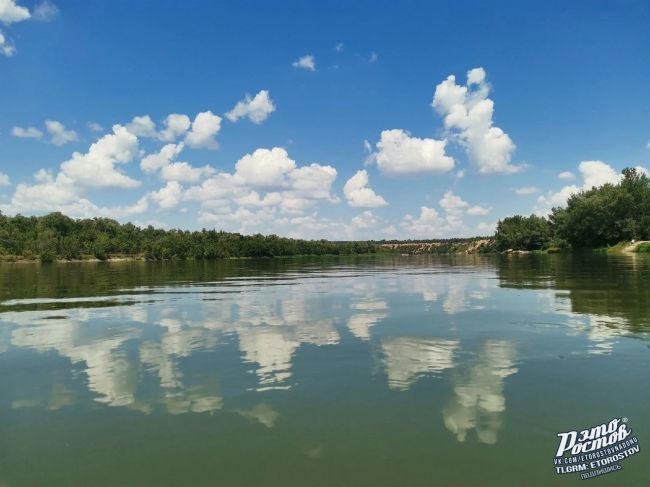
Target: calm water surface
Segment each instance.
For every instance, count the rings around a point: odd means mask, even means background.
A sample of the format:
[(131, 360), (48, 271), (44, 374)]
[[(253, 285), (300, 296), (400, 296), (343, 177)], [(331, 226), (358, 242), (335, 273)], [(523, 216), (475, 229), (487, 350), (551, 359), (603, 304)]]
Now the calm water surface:
[(593, 485), (650, 486), (650, 260), (641, 256), (555, 256), (369, 258), (160, 263), (124, 262), (119, 264), (0, 265), (0, 486), (502, 486), (583, 485), (576, 475), (556, 476), (553, 467), (558, 432), (596, 425), (615, 417), (627, 417), (641, 444), (641, 453), (622, 462), (623, 471), (586, 481)]

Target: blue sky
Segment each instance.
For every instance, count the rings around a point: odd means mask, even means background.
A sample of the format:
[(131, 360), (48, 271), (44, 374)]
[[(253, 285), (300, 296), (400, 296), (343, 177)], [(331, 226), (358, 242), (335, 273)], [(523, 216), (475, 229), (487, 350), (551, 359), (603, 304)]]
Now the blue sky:
[(132, 1), (96, 2), (0, 0), (0, 210), (7, 214), (40, 214), (58, 210), (75, 217), (108, 216), (141, 224), (194, 229), (202, 227), (318, 238), (427, 238), (489, 234), (498, 219), (516, 213), (544, 213), (582, 188), (616, 180), (625, 166), (650, 167), (650, 62), (650, 3), (645, 1), (481, 2), (210, 2)]

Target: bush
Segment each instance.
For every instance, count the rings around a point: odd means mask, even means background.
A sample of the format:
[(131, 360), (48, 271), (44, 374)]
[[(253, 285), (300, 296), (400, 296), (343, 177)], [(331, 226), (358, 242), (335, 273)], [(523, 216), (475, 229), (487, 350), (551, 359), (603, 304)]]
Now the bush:
[(45, 251), (40, 254), (40, 261), (44, 263), (49, 263), (53, 262), (57, 258), (56, 257), (52, 252), (48, 251)]
[(551, 240), (551, 228), (549, 223), (545, 218), (534, 215), (527, 217), (517, 215), (498, 222), (495, 238), (495, 244), (498, 250), (502, 251), (507, 250), (540, 250), (546, 248)]
[(635, 251), (635, 252), (640, 253), (650, 253), (650, 243), (642, 243), (638, 245), (637, 244)]

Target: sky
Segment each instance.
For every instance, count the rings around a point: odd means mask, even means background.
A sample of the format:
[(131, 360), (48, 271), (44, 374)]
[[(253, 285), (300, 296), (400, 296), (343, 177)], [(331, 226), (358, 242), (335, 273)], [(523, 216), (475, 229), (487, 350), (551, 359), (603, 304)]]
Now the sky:
[(498, 220), (514, 214), (546, 214), (579, 190), (617, 181), (624, 167), (650, 168), (650, 1), (469, 1), (447, 2), (247, 1), (243, 2), (118, 0), (107, 2), (0, 0), (0, 210), (4, 214), (40, 215), (58, 210), (72, 217), (106, 217), (164, 228), (211, 229), (307, 238), (352, 239), (427, 239), (491, 234)]

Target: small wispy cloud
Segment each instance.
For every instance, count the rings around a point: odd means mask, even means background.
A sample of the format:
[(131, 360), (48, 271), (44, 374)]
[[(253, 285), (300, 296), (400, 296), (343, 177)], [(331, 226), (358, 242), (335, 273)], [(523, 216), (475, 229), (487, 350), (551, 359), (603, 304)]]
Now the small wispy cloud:
[(515, 194), (520, 195), (528, 195), (535, 194), (540, 192), (540, 189), (534, 186), (525, 186), (527, 187), (515, 188), (514, 190)]
[(261, 90), (253, 99), (250, 95), (246, 95), (245, 99), (238, 102), (234, 108), (224, 115), (232, 122), (235, 122), (241, 118), (246, 117), (254, 123), (258, 124), (267, 119), (270, 114), (276, 110), (276, 107), (270, 97), (268, 90)]
[(569, 171), (565, 171), (558, 174), (558, 178), (562, 180), (571, 180), (575, 179), (575, 174)]
[(51, 136), (51, 143), (60, 146), (64, 145), (69, 142), (77, 140), (77, 135), (75, 131), (71, 130), (67, 130), (65, 126), (61, 122), (53, 120), (48, 120), (44, 123), (48, 132)]
[(313, 55), (306, 55), (301, 57), (297, 60), (292, 63), (292, 66), (299, 69), (304, 69), (310, 71), (315, 71), (316, 69), (315, 59)]
[(0, 54), (9, 57), (13, 56), (16, 52), (15, 45), (0, 32)]
[(467, 209), (467, 214), (473, 216), (484, 216), (488, 214), (492, 211), (492, 207), (486, 207), (478, 205), (471, 207)]
[(46, 0), (36, 6), (33, 11), (33, 18), (36, 20), (45, 22), (53, 20), (59, 13), (59, 9), (53, 4)]
[(12, 136), (20, 138), (31, 138), (38, 139), (43, 136), (43, 132), (38, 129), (34, 127), (22, 127), (14, 126), (11, 130)]

